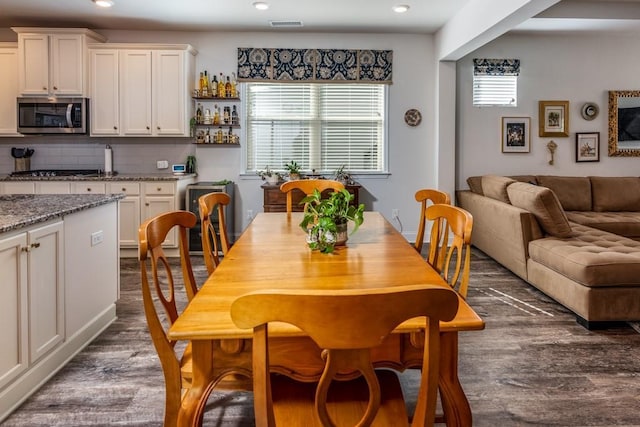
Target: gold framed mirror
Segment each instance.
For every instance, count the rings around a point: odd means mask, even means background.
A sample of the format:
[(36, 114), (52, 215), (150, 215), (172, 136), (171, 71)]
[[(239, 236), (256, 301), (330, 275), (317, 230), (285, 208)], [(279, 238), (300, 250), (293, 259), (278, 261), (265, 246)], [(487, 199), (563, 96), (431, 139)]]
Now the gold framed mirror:
[(625, 90), (627, 91), (609, 91), (608, 118), (609, 122), (608, 135), (608, 156), (640, 157), (640, 91)]

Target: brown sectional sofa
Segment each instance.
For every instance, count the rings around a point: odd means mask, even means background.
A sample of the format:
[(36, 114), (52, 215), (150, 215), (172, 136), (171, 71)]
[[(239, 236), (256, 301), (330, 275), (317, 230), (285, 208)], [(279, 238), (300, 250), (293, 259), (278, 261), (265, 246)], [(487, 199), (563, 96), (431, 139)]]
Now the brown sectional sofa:
[(457, 191), (457, 204), (474, 215), (473, 244), (525, 280), (576, 313), (578, 322), (590, 329), (614, 321), (640, 321), (640, 177), (573, 177), (528, 175), (509, 177), (487, 175), (467, 179), (470, 189)]

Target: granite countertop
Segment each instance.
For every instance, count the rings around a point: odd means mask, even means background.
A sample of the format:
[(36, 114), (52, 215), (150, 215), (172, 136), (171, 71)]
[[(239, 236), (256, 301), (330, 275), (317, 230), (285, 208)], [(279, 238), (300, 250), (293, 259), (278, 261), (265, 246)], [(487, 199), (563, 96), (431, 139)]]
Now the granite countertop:
[(0, 195), (0, 233), (3, 233), (46, 221), (53, 218), (68, 215), (72, 213), (113, 202), (125, 197), (125, 194), (112, 194), (108, 195), (94, 194), (44, 195), (22, 194), (15, 195)]
[(0, 175), (0, 181), (175, 181), (197, 177), (197, 174), (192, 174), (176, 175), (163, 173), (165, 174), (118, 174), (108, 177), (103, 175), (97, 176), (93, 175), (87, 176), (78, 175), (70, 176), (57, 176), (51, 177), (29, 176), (18, 176)]

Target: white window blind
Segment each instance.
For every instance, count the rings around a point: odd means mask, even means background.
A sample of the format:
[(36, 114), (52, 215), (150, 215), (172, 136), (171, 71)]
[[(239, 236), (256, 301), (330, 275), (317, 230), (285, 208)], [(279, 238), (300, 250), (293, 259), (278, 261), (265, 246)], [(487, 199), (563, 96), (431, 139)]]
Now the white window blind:
[(514, 75), (474, 75), (473, 80), (473, 106), (517, 106), (517, 80), (518, 76)]
[(247, 83), (247, 140), (246, 171), (262, 170), (267, 166), (276, 170), (282, 170), (285, 164), (294, 159), (307, 171), (328, 172), (333, 171), (344, 165), (346, 170), (353, 172), (382, 172), (384, 168), (385, 120), (385, 86), (379, 84), (257, 83)]

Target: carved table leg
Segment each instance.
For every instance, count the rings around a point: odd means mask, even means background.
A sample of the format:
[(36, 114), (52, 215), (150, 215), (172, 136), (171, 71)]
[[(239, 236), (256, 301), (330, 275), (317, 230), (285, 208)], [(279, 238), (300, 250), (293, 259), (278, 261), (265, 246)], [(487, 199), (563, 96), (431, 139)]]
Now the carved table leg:
[(440, 370), (439, 389), (445, 420), (447, 426), (472, 427), (472, 416), (470, 406), (458, 378), (458, 332), (443, 332), (439, 335), (441, 339), (440, 344), (441, 348), (440, 353)]

